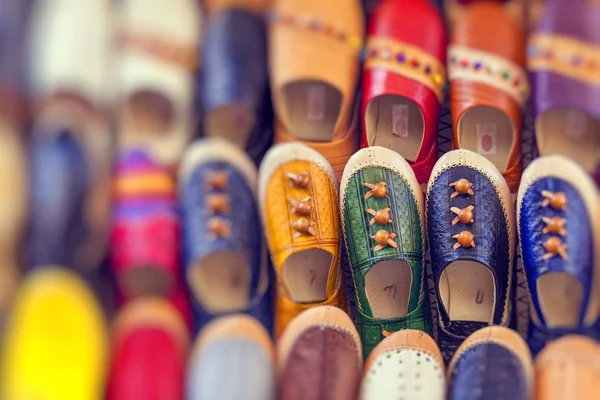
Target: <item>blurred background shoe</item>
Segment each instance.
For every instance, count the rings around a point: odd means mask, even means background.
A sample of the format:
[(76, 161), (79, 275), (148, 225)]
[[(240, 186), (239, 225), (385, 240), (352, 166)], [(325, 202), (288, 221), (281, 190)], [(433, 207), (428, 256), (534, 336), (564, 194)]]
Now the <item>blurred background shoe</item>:
[(185, 399), (185, 372), (190, 344), (189, 332), (182, 318), (176, 309), (165, 300), (160, 298), (146, 297), (131, 302), (122, 308), (115, 318), (112, 331), (112, 359), (107, 394), (107, 400), (127, 400), (134, 399), (159, 400), (164, 399), (181, 400)]
[(321, 399), (344, 400), (356, 399), (362, 376), (362, 352), (360, 340), (357, 331), (348, 315), (338, 308), (330, 306), (319, 306), (303, 312), (290, 322), (277, 344), (278, 400), (317, 400)]
[(15, 298), (14, 305), (8, 320), (4, 334), (0, 362), (0, 398), (5, 399), (23, 400), (28, 399), (44, 399), (51, 400), (80, 399), (101, 400), (105, 387), (105, 374), (108, 363), (106, 328), (101, 309), (96, 299), (85, 283), (71, 271), (53, 266), (39, 269), (30, 273), (24, 280)]
[(209, 323), (199, 334), (190, 357), (187, 380), (186, 398), (192, 400), (236, 400), (242, 398), (250, 400), (276, 400), (275, 354), (273, 344), (268, 333), (259, 321), (247, 315), (231, 315), (218, 318)]

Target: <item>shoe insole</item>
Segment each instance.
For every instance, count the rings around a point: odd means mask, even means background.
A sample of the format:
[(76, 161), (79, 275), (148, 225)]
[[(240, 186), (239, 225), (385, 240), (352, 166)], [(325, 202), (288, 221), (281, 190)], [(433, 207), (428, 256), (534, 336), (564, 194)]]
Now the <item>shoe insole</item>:
[(328, 278), (333, 258), (332, 254), (320, 249), (312, 249), (292, 254), (285, 262), (283, 266), (283, 278), (288, 289), (292, 301), (299, 303), (306, 303), (321, 302), (326, 300), (326, 291)]
[(255, 122), (255, 118), (254, 114), (250, 108), (242, 104), (229, 104), (217, 107), (208, 111), (205, 117), (204, 121), (205, 134), (209, 137), (217, 137), (222, 138), (242, 148), (246, 146), (247, 141), (252, 128)]
[(481, 154), (494, 164), (500, 171), (504, 171), (508, 165), (511, 150), (515, 136), (514, 131), (514, 127), (510, 119), (505, 113), (498, 109), (492, 107), (482, 106), (477, 106), (465, 111), (461, 117), (458, 124), (459, 142), (460, 148), (466, 149)]
[(175, 283), (171, 277), (164, 271), (159, 268), (152, 266), (141, 266), (124, 270), (118, 274), (118, 278), (120, 286), (125, 294), (129, 297), (134, 298), (146, 296), (169, 296), (173, 291)]
[(205, 310), (213, 314), (238, 311), (248, 308), (250, 299), (251, 273), (251, 268), (247, 260), (237, 254), (229, 252), (215, 252), (195, 263), (188, 271), (188, 281), (194, 294)]
[(298, 140), (321, 142), (328, 142), (333, 139), (334, 129), (338, 120), (341, 109), (342, 100), (342, 96), (341, 92), (332, 86), (324, 82), (311, 80), (299, 81), (288, 84), (283, 88), (283, 99), (287, 112), (288, 119), (291, 126), (291, 134)]
[(376, 264), (366, 275), (366, 294), (374, 317), (383, 319), (403, 317), (407, 315), (412, 283), (412, 271), (409, 264), (401, 260), (386, 260)]
[(383, 95), (375, 98), (368, 103), (365, 115), (365, 122), (369, 146), (381, 146), (392, 150), (400, 154), (408, 161), (416, 161), (424, 136), (424, 119), (421, 111), (414, 101), (404, 97), (391, 95)]
[(537, 291), (541, 310), (548, 327), (555, 328), (572, 328), (578, 326), (583, 300), (583, 290), (581, 285), (575, 277), (563, 272), (550, 272), (541, 276), (537, 281)]
[(155, 135), (167, 132), (170, 124), (174, 116), (174, 107), (170, 100), (161, 94), (150, 90), (143, 90), (135, 93), (129, 98), (126, 108), (127, 130), (127, 134)]
[(459, 260), (452, 263), (444, 270), (441, 276), (439, 285), (440, 295), (444, 307), (448, 314), (451, 321), (471, 321), (492, 323), (494, 310), (495, 296), (495, 288), (493, 274), (483, 265), (473, 261), (469, 261)]
[(583, 111), (559, 108), (554, 108), (539, 114), (535, 123), (535, 129), (538, 148), (541, 156), (560, 154), (568, 157), (577, 162), (588, 172), (594, 172), (598, 162), (600, 150), (600, 134), (598, 136), (599, 122)]

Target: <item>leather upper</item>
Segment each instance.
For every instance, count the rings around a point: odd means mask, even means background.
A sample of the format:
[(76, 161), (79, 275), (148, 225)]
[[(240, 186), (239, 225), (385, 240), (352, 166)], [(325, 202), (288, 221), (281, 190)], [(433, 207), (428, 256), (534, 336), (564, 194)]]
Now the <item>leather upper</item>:
[[(578, 319), (582, 323), (586, 312), (591, 290), (594, 271), (594, 237), (592, 223), (585, 203), (576, 188), (565, 180), (553, 177), (542, 177), (529, 186), (522, 197), (519, 213), (519, 228), (523, 261), (533, 306), (540, 322), (544, 325), (545, 321), (540, 305), (539, 295), (537, 289), (537, 281), (543, 275), (552, 272), (564, 272), (576, 278), (583, 289), (582, 307)], [(566, 246), (567, 260), (558, 255), (545, 259), (546, 250), (543, 243), (551, 237), (558, 237)], [(558, 211), (547, 205), (543, 206), (546, 197), (542, 194), (543, 190), (553, 193), (563, 192), (568, 200), (565, 211)], [(562, 217), (566, 222), (564, 236), (551, 232), (544, 233), (546, 225), (544, 218)]]
[(518, 356), (501, 344), (481, 342), (471, 347), (458, 354), (454, 366), (449, 375), (449, 381), (448, 398), (452, 400), (467, 399), (505, 399), (526, 400), (530, 398), (525, 370)]
[[(538, 26), (531, 40), (528, 52), (528, 66), (531, 72), (534, 116), (552, 108), (572, 108), (584, 110), (599, 119), (600, 113), (593, 105), (600, 103), (600, 90), (597, 84), (600, 77), (600, 64), (597, 58), (600, 41), (600, 31), (597, 26), (600, 16), (600, 5), (592, 1), (583, 1), (575, 8), (570, 0), (554, 0), (545, 6), (539, 20)], [(545, 44), (538, 40), (551, 39)]]
[[(344, 221), (344, 232), (353, 278), (357, 303), (356, 323), (363, 343), (363, 349), (366, 355), (382, 340), (384, 330), (391, 332), (408, 328), (417, 329), (429, 332), (431, 328), (427, 308), (423, 303), (424, 233), (420, 212), (415, 195), (402, 175), (390, 169), (366, 165), (354, 173), (348, 182), (343, 196), (342, 217)], [(380, 319), (374, 318), (366, 292), (366, 276), (373, 267), (382, 260), (405, 260), (410, 265), (412, 272), (412, 282), (407, 316), (400, 318)], [(372, 237), (382, 229), (397, 236), (392, 240), (397, 244), (397, 248), (389, 245), (375, 252), (377, 244)], [(375, 184), (386, 181), (388, 197), (379, 199), (374, 196), (364, 199), (365, 194), (370, 190), (363, 183)], [(365, 210), (383, 210), (390, 207), (391, 222), (383, 225), (376, 223), (370, 226), (370, 220), (374, 217)]]
[[(184, 269), (189, 269), (197, 262), (215, 252), (229, 252), (238, 254), (249, 262), (251, 270), (250, 297), (249, 309), (244, 312), (254, 316), (270, 328), (269, 314), (270, 301), (260, 286), (261, 274), (267, 272), (262, 264), (266, 256), (262, 241), (262, 232), (254, 194), (243, 174), (226, 161), (206, 161), (198, 163), (186, 181), (180, 183), (179, 191), (182, 220)], [(203, 310), (202, 305), (195, 299), (194, 304), (196, 311), (196, 326), (201, 327), (215, 316)], [(210, 209), (211, 196), (220, 196), (226, 199), (228, 206), (226, 210)], [(227, 182), (224, 188), (214, 188), (209, 183), (214, 174), (225, 174)], [(221, 220), (227, 233), (217, 234), (209, 229), (211, 221)]]
[[(495, 285), (495, 313), (493, 317), (493, 324), (506, 324), (508, 309), (507, 293), (512, 277), (512, 250), (515, 244), (510, 242), (509, 228), (501, 200), (492, 180), (476, 169), (465, 166), (454, 166), (437, 175), (428, 193), (427, 206), (427, 221), (432, 269), (435, 285), (438, 286), (444, 269), (451, 263), (458, 260), (467, 260), (477, 262), (488, 268), (494, 277)], [(451, 206), (463, 209), (473, 204), (474, 223), (467, 225), (459, 222), (455, 225), (451, 224), (456, 215), (450, 211)], [(455, 251), (453, 247), (458, 241), (452, 237), (465, 230), (474, 233), (475, 247), (458, 247)], [(449, 185), (460, 180), (466, 179), (473, 184), (473, 195), (461, 194), (452, 199), (451, 196), (455, 189)], [(450, 321), (440, 298), (438, 289), (438, 302), (441, 319), (446, 326)], [(467, 329), (458, 325), (454, 335), (467, 336), (473, 327)], [(446, 329), (452, 330), (451, 324)]]
[[(523, 108), (528, 94), (527, 77), (525, 73), (525, 53), (526, 39), (523, 29), (512, 16), (507, 13), (502, 4), (495, 2), (475, 2), (464, 9), (461, 15), (461, 22), (454, 27), (450, 44), (459, 50), (454, 55), (451, 47), (449, 53), (449, 64), (451, 111), (453, 122), (453, 148), (460, 148), (460, 137), (459, 122), (463, 114), (471, 108), (478, 106), (486, 106), (499, 109), (509, 117), (513, 127), (514, 136), (506, 169), (502, 172), (513, 192), (517, 191), (522, 171), (520, 144)], [(465, 56), (472, 52), (473, 58)]]
[[(362, 115), (364, 115), (370, 102), (379, 96), (394, 95), (405, 97), (415, 102), (422, 113), (424, 121), (423, 139), (417, 157), (412, 165), (419, 183), (426, 183), (437, 158), (437, 123), (439, 116), (445, 76), (444, 66), (446, 59), (446, 34), (443, 19), (438, 9), (427, 0), (384, 0), (377, 6), (370, 17), (367, 38), (367, 51), (363, 77), (363, 90)], [(422, 55), (413, 59), (403, 52), (386, 55), (387, 47), (380, 48), (373, 43), (382, 39), (388, 39), (401, 46), (407, 45), (417, 53)], [(367, 127), (363, 122), (362, 147), (369, 147)], [(421, 69), (423, 73), (412, 76), (413, 71)], [(412, 64), (418, 61), (420, 65)], [(440, 66), (433, 67), (434, 63)], [(429, 56), (431, 60), (425, 61)]]

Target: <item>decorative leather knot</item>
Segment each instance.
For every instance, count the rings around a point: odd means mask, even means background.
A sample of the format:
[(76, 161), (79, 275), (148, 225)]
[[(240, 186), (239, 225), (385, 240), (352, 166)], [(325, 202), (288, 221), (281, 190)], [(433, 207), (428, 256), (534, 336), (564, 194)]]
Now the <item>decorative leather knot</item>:
[(547, 260), (555, 256), (560, 255), (561, 258), (565, 260), (567, 259), (566, 249), (567, 245), (562, 242), (558, 237), (549, 237), (543, 244), (544, 248), (546, 252), (543, 256), (543, 260)]
[(452, 222), (452, 226), (460, 222), (464, 224), (469, 224), (474, 222), (474, 216), (472, 210), (476, 207), (470, 204), (467, 208), (460, 209), (457, 207), (451, 207), (451, 211), (457, 215)]
[(305, 188), (308, 186), (309, 182), (309, 177), (308, 173), (304, 172), (305, 173), (294, 174), (296, 173), (287, 173), (286, 176), (291, 182), (292, 185), (299, 188)]
[(463, 231), (458, 234), (457, 234), (451, 237), (457, 240), (457, 241), (458, 242), (453, 245), (453, 250), (455, 250), (461, 247), (467, 248), (470, 247), (476, 247), (474, 240), (474, 236), (475, 236), (472, 232), (468, 231)]
[(222, 218), (218, 217), (213, 217), (208, 220), (207, 225), (207, 230), (212, 234), (214, 238), (223, 238), (228, 239), (231, 237), (230, 222)]
[(362, 185), (370, 189), (364, 196), (364, 199), (367, 199), (373, 196), (376, 198), (381, 199), (387, 197), (388, 194), (387, 189), (387, 183), (385, 182), (381, 182), (374, 185), (369, 183), (362, 183)]
[(457, 181), (449, 184), (450, 187), (454, 187), (455, 191), (451, 194), (450, 199), (454, 198), (460, 194), (467, 194), (471, 196), (475, 195), (473, 190), (472, 189), (473, 185), (474, 184), (469, 181), (466, 179), (462, 178)]
[(206, 181), (211, 190), (222, 190), (226, 188), (228, 184), (229, 176), (227, 172), (221, 171), (216, 171), (211, 173), (207, 176)]
[(385, 339), (386, 338), (390, 336), (397, 331), (392, 331), (392, 332), (385, 330), (382, 331), (382, 335)]
[(296, 220), (293, 224), (293, 228), (297, 231), (294, 236), (295, 239), (302, 236), (308, 234), (312, 236), (316, 236), (316, 232), (314, 228), (315, 223), (303, 217)]
[(230, 212), (230, 208), (229, 204), (230, 200), (229, 196), (225, 194), (213, 194), (208, 197), (206, 205), (210, 213), (215, 213), (226, 214)]
[(310, 203), (311, 197), (309, 196), (299, 201), (292, 199), (288, 199), (288, 200), (292, 206), (292, 209), (291, 209), (293, 213), (305, 216), (310, 215), (310, 214), (312, 210), (312, 206)]
[(397, 248), (397, 243), (393, 239), (397, 238), (395, 233), (390, 233), (385, 230), (378, 230), (374, 236), (371, 236), (372, 240), (373, 238), (377, 244), (374, 248), (375, 252), (379, 251), (388, 246), (395, 248)]
[(376, 211), (370, 208), (366, 209), (367, 213), (368, 213), (374, 217), (370, 220), (369, 224), (372, 225), (376, 223), (380, 225), (385, 225), (392, 221), (392, 219), (390, 213), (391, 208), (387, 207), (389, 208), (381, 209)]
[(567, 198), (564, 192), (556, 192), (556, 193), (545, 190), (542, 190), (541, 194), (545, 198), (542, 203), (542, 207), (545, 207), (549, 205), (553, 209), (559, 211), (565, 211), (567, 204)]
[(566, 236), (566, 231), (565, 226), (567, 222), (565, 218), (555, 217), (550, 218), (548, 217), (541, 218), (546, 225), (541, 232), (545, 234), (550, 233), (554, 233), (558, 234), (562, 236)]

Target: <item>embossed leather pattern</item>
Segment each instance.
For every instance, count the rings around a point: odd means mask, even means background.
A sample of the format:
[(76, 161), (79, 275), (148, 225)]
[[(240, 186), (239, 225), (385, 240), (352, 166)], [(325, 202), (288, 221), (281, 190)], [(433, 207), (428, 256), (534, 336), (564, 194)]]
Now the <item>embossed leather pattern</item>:
[[(413, 193), (402, 176), (391, 170), (383, 168), (366, 166), (358, 171), (350, 180), (343, 195), (344, 201), (343, 207), (344, 231), (353, 278), (357, 303), (356, 324), (362, 340), (365, 357), (383, 338), (383, 331), (393, 332), (403, 329), (418, 329), (429, 333), (431, 329), (429, 307), (423, 305), (423, 262), (424, 252), (423, 233), (418, 205)], [(411, 267), (413, 276), (407, 317), (397, 318), (383, 320), (374, 318), (366, 293), (366, 274), (379, 262), (393, 259), (406, 261)], [(397, 244), (397, 249), (389, 245), (376, 252), (373, 248), (378, 244), (370, 237), (382, 229), (397, 235), (394, 240)], [(362, 186), (364, 182), (373, 184), (387, 182), (388, 197), (379, 200), (374, 196), (364, 200), (364, 195), (369, 191), (368, 187)], [(365, 209), (379, 210), (391, 207), (390, 215), (393, 221), (385, 225), (376, 224), (368, 225), (372, 217)]]
[[(475, 169), (464, 166), (455, 166), (441, 173), (432, 186), (427, 199), (427, 219), (432, 269), (438, 300), (440, 315), (445, 325), (449, 322), (447, 313), (440, 298), (438, 285), (444, 269), (451, 263), (458, 260), (467, 260), (481, 263), (492, 272), (495, 282), (495, 313), (493, 317), (494, 324), (501, 324), (507, 303), (507, 291), (512, 271), (510, 250), (509, 229), (498, 193), (490, 179)], [(467, 226), (474, 235), (475, 247), (460, 247), (453, 251), (456, 240), (451, 237), (466, 229), (463, 223), (451, 224), (456, 215), (450, 211), (451, 207), (464, 208), (474, 204), (474, 222)], [(474, 195), (459, 195), (451, 200), (451, 195), (455, 190), (450, 184), (460, 179), (466, 179), (473, 184)], [(459, 324), (453, 334), (464, 337), (473, 332), (461, 328)]]
[(462, 352), (459, 356), (449, 377), (448, 399), (453, 400), (482, 400), (486, 399), (505, 400), (527, 400), (529, 391), (525, 369), (517, 355), (505, 347), (495, 343), (480, 343)]
[[(198, 165), (186, 182), (180, 182), (180, 203), (182, 216), (184, 269), (191, 268), (193, 264), (215, 252), (229, 252), (238, 254), (249, 263), (252, 271), (250, 289), (250, 306), (244, 312), (257, 318), (270, 330), (271, 324), (270, 319), (272, 302), (267, 294), (259, 292), (259, 286), (261, 275), (261, 263), (263, 259), (262, 232), (254, 194), (242, 174), (229, 164), (222, 161), (209, 161)], [(230, 198), (228, 213), (215, 213), (206, 206), (209, 195), (224, 194)], [(215, 236), (207, 227), (209, 220), (215, 217), (222, 218), (229, 223), (229, 237)], [(196, 327), (200, 328), (216, 316), (205, 311), (196, 298), (193, 302), (196, 313)], [(214, 189), (207, 184), (213, 173), (225, 173), (228, 177), (225, 189)]]
[(228, 10), (209, 15), (204, 38), (203, 59), (203, 95), (204, 107), (207, 112), (212, 108), (229, 104), (242, 104), (254, 110), (255, 120), (245, 148), (256, 163), (260, 160), (271, 143), (273, 130), (269, 128), (272, 119), (270, 101), (266, 44), (266, 28), (262, 18), (250, 12), (239, 10)]
[[(348, 311), (346, 292), (342, 284), (342, 273), (340, 265), (341, 248), (341, 230), (336, 188), (327, 173), (316, 164), (306, 161), (291, 161), (282, 165), (273, 173), (267, 186), (265, 199), (266, 205), (264, 219), (271, 257), (277, 276), (281, 274), (285, 260), (293, 254), (302, 251), (312, 249), (320, 249), (332, 254), (333, 259), (327, 283), (326, 293), (327, 301), (320, 303), (296, 303), (291, 300), (280, 278), (278, 278), (275, 325), (276, 335), (280, 334), (291, 319), (304, 310), (319, 305), (332, 305)], [(288, 199), (299, 200), (311, 195), (312, 210), (309, 219), (315, 222), (316, 236), (303, 235), (295, 238), (295, 230), (291, 227), (298, 218), (293, 212)], [(309, 183), (307, 188), (297, 188), (290, 184), (288, 173), (297, 174), (308, 173)]]
[[(581, 283), (583, 290), (583, 301), (579, 316), (580, 324), (583, 320), (589, 301), (594, 269), (594, 239), (591, 221), (583, 199), (575, 188), (569, 183), (561, 179), (550, 177), (544, 177), (533, 183), (524, 194), (519, 212), (519, 227), (523, 261), (533, 305), (541, 323), (546, 324), (541, 310), (537, 287), (537, 280), (545, 274), (552, 272), (564, 272), (574, 277)], [(562, 243), (566, 245), (566, 251), (567, 259), (563, 259), (560, 254), (544, 260), (544, 256), (547, 252), (542, 244), (551, 237), (558, 237)], [(553, 193), (564, 192), (568, 201), (564, 211), (558, 211), (549, 206), (542, 205), (546, 197), (542, 196), (542, 191), (548, 191)], [(566, 219), (564, 237), (553, 233), (542, 233), (547, 224), (542, 219), (547, 218), (558, 217)]]

